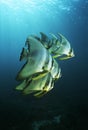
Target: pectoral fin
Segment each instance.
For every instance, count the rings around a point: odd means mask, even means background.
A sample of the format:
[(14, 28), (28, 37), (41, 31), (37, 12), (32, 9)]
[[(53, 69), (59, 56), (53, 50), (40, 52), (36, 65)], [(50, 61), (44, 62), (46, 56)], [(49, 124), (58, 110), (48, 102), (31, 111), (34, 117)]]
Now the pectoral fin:
[(23, 48), (20, 56), (20, 61), (24, 60), (22, 59), (27, 59), (27, 55), (28, 55), (27, 49)]
[(64, 57), (59, 58), (59, 60), (66, 60), (72, 58), (68, 56)]
[(35, 97), (39, 97), (39, 98), (45, 95), (48, 91), (39, 91), (41, 92), (36, 92), (38, 93), (34, 94)]
[(26, 84), (26, 80), (25, 79), (22, 83), (17, 86), (16, 85), (16, 90), (23, 90), (25, 88)]

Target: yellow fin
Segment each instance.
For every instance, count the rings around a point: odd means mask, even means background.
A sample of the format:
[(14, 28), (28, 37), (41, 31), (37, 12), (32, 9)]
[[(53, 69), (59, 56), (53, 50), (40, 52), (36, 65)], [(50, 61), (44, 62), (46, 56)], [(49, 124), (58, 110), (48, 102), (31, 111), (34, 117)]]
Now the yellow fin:
[(33, 95), (36, 97), (41, 97), (45, 95), (48, 91), (41, 91), (35, 94)]

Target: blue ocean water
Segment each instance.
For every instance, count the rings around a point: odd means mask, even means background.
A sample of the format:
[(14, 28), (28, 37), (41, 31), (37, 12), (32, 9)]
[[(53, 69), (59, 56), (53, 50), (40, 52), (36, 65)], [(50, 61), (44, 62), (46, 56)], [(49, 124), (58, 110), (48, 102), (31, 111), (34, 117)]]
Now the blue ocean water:
[[(88, 114), (88, 73), (88, 0), (29, 0), (1, 0), (0, 3), (0, 130), (5, 130), (3, 129), (12, 130), (29, 130), (27, 129), (34, 130), (39, 130), (39, 128), (42, 130), (75, 130), (88, 129), (88, 118), (87, 120)], [(15, 86), (19, 83), (15, 79), (17, 73), (22, 65), (19, 61), (20, 52), (25, 43), (27, 36), (31, 34), (35, 34), (39, 36), (39, 32), (43, 32), (48, 35), (53, 32), (56, 36), (58, 32), (63, 34), (70, 42), (73, 48), (74, 48), (75, 56), (74, 58), (64, 61), (58, 61), (62, 69), (62, 78), (56, 82), (54, 89), (47, 94), (43, 98), (37, 99), (30, 95), (25, 96), (15, 90)], [(55, 116), (60, 116), (60, 122), (55, 124), (53, 120)], [(42, 124), (38, 128), (39, 122)], [(41, 123), (45, 121), (48, 123)], [(34, 128), (35, 121), (37, 125), (36, 124)], [(50, 125), (49, 120), (51, 123)]]

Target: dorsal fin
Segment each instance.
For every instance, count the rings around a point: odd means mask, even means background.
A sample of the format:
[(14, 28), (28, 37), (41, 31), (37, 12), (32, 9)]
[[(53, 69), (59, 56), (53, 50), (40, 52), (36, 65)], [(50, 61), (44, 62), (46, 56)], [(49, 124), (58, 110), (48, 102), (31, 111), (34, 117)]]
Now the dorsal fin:
[(47, 35), (43, 34), (45, 33), (40, 32), (41, 36), (41, 41), (44, 42), (49, 42), (49, 37), (48, 39)]

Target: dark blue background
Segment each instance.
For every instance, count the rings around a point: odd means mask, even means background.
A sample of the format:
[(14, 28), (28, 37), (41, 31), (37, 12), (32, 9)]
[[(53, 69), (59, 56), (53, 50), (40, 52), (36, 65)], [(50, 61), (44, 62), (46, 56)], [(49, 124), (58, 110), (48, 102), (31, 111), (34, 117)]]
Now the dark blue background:
[[(51, 0), (47, 1), (42, 1), (38, 0), (37, 2), (33, 0), (33, 3), (29, 1), (24, 2), (21, 0), (20, 2), (8, 0), (7, 1), (1, 0), (0, 5), (0, 130), (8, 129), (7, 130), (31, 129), (31, 125), (34, 121), (39, 120), (48, 119), (60, 114), (62, 117), (61, 122), (58, 127), (58, 129), (63, 130), (69, 130), (88, 129), (88, 0), (63, 0), (61, 1), (55, 0), (55, 2)], [(15, 90), (15, 86), (18, 84), (15, 78), (18, 71), (22, 65), (19, 61), (20, 52), (25, 43), (25, 41), (28, 35), (33, 34), (39, 35), (41, 31), (49, 35), (49, 33), (53, 33), (57, 35), (58, 32), (62, 33), (70, 42), (73, 48), (75, 53), (75, 57), (71, 59), (64, 61), (58, 61), (62, 69), (62, 78), (56, 82), (54, 89), (42, 98), (41, 99), (37, 99), (30, 95), (24, 96), (20, 93)], [(53, 113), (49, 113), (50, 110)]]

